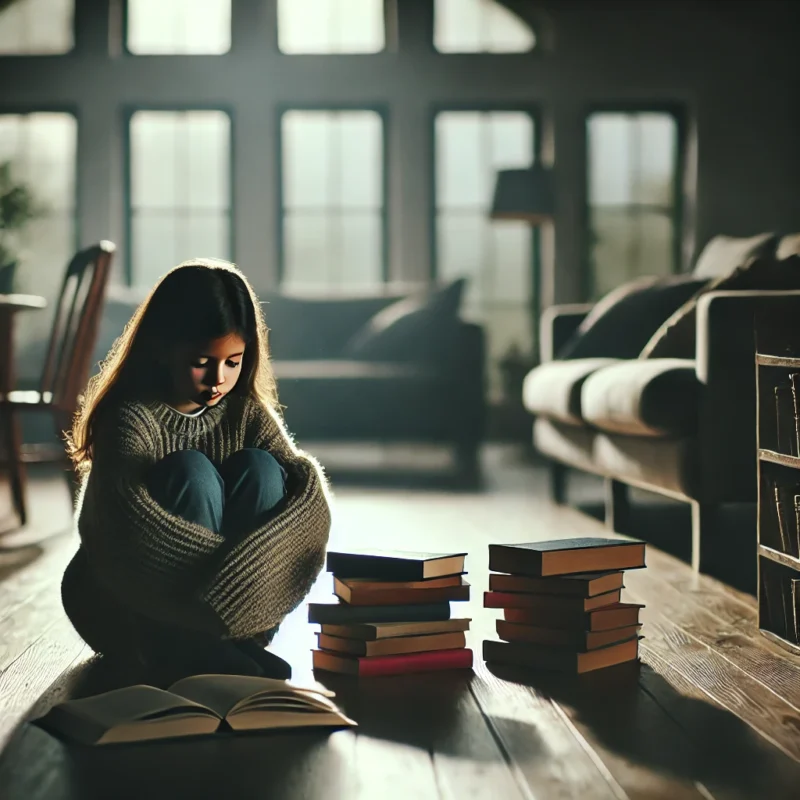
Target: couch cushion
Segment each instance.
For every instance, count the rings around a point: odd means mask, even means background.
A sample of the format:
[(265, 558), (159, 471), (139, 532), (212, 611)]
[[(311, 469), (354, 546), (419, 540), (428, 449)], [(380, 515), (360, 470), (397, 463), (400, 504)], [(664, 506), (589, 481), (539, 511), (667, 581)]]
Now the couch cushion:
[(673, 359), (641, 360), (635, 359), (596, 370), (585, 382), (581, 392), (581, 408), (583, 420), (602, 431), (648, 437), (687, 436), (694, 433), (697, 422), (699, 398), (701, 387), (697, 379), (694, 361)]
[(800, 290), (800, 258), (778, 260), (773, 257), (754, 258), (730, 273), (708, 282), (698, 294), (687, 302), (666, 321), (653, 336), (642, 351), (641, 358), (671, 358), (694, 359), (696, 350), (696, 317), (697, 301), (703, 294), (713, 291), (782, 290)]
[(435, 370), (419, 364), (388, 363), (338, 359), (327, 359), (323, 360), (276, 360), (271, 363), (277, 380), (311, 380), (315, 381), (381, 379), (388, 380), (425, 377), (431, 378), (435, 376)]
[(343, 357), (350, 359), (388, 361), (439, 361), (451, 354), (458, 334), (459, 312), (466, 280), (461, 278), (444, 287), (400, 300), (376, 313), (344, 346)]
[(727, 275), (754, 258), (772, 255), (777, 241), (776, 235), (772, 233), (763, 233), (755, 236), (745, 238), (720, 235), (711, 239), (703, 249), (697, 259), (693, 272), (696, 277), (708, 279), (717, 278)]
[(781, 238), (776, 251), (776, 258), (780, 260), (787, 259), (800, 254), (800, 233), (787, 235)]
[(560, 359), (609, 357), (627, 359), (636, 357), (665, 320), (704, 287), (706, 280), (690, 275), (682, 275), (663, 278), (647, 277), (631, 281), (610, 292), (598, 302), (573, 335), (557, 355)]
[(617, 362), (613, 359), (603, 358), (552, 361), (538, 366), (526, 376), (523, 385), (523, 401), (525, 406), (531, 413), (551, 418), (572, 425), (583, 425), (581, 410), (581, 389), (585, 380), (596, 371)]
[(542, 417), (536, 417), (533, 428), (533, 439), (534, 445), (539, 452), (552, 459), (583, 471), (592, 472), (598, 472), (593, 456), (593, 445), (597, 432), (587, 427), (578, 427)]

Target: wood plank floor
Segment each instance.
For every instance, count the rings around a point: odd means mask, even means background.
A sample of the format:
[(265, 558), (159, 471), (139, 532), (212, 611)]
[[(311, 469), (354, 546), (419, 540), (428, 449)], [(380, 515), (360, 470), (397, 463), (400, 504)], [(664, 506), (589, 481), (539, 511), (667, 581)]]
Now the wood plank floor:
[[(626, 576), (626, 598), (645, 604), (641, 665), (625, 665), (578, 678), (491, 667), (480, 660), (481, 640), (494, 636), (496, 613), (480, 607), (487, 584), (488, 543), (607, 534), (598, 522), (573, 510), (552, 507), (545, 498), (545, 475), (536, 468), (513, 465), (506, 451), (491, 449), (484, 455), (491, 478), (487, 492), (470, 494), (430, 489), (337, 488), (332, 548), (376, 544), (399, 548), (468, 550), (473, 601), (456, 609), (474, 619), (469, 638), (476, 655), (475, 671), (359, 681), (320, 673), (315, 677), (337, 692), (340, 704), (361, 724), (356, 731), (264, 735), (189, 742), (179, 741), (106, 749), (69, 748), (25, 721), (59, 700), (101, 684), (102, 670), (64, 617), (58, 590), (61, 573), (75, 547), (65, 486), (51, 475), (33, 480), (33, 521), (26, 530), (0, 537), (0, 798), (7, 800), (117, 798), (461, 798), (795, 798), (800, 789), (800, 662), (757, 635), (755, 600), (706, 577), (695, 577), (685, 564), (652, 547), (648, 549), (648, 569)], [(284, 624), (272, 648), (293, 663), (296, 680), (312, 680), (309, 652), (315, 640), (302, 606)], [(330, 596), (331, 577), (323, 574), (311, 593), (314, 600)], [(0, 531), (11, 527), (11, 517), (3, 517), (7, 488), (0, 484)]]

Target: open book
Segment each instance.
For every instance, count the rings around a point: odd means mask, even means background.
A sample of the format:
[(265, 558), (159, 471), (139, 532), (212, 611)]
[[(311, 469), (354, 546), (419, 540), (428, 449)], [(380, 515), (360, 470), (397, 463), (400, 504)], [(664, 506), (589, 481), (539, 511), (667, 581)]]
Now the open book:
[(107, 744), (209, 734), (221, 731), (245, 731), (307, 727), (344, 727), (358, 724), (342, 713), (331, 700), (333, 693), (323, 689), (302, 688), (281, 680), (236, 675), (198, 675), (182, 679), (165, 690), (146, 685), (137, 685), (114, 690), (91, 697), (63, 702), (35, 722), (47, 730), (83, 744)]

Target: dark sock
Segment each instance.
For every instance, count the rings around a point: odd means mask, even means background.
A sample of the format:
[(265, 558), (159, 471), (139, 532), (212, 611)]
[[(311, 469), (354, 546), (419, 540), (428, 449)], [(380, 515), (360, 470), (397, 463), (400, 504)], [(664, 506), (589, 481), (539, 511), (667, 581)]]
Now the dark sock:
[(256, 663), (263, 671), (264, 677), (287, 680), (291, 678), (292, 671), (290, 664), (283, 659), (264, 649), (255, 639), (247, 639), (234, 642), (242, 654)]

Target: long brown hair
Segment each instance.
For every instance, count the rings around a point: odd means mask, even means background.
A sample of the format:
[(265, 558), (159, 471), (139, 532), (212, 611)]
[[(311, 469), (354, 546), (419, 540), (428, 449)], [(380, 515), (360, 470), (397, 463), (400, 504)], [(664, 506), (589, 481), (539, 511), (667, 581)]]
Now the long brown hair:
[(98, 417), (124, 400), (156, 398), (170, 376), (160, 374), (153, 353), (177, 344), (204, 342), (235, 333), (243, 338), (246, 344), (241, 373), (233, 392), (252, 396), (265, 407), (279, 411), (276, 384), (269, 357), (268, 330), (256, 295), (243, 273), (232, 263), (213, 259), (192, 259), (177, 266), (164, 276), (139, 306), (101, 364), (99, 372), (89, 382), (67, 440), (68, 450), (78, 473), (85, 473), (91, 467), (95, 427)]

